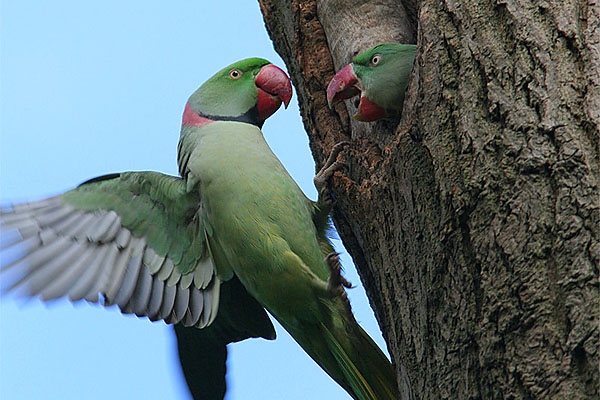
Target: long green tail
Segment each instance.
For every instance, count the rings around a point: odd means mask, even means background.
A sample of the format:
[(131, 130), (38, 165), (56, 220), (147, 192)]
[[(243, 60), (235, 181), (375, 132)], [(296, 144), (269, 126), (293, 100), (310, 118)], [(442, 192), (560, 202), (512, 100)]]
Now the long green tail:
[(356, 325), (351, 351), (355, 357), (351, 357), (334, 335), (325, 325), (321, 324), (327, 341), (334, 356), (349, 386), (346, 390), (357, 400), (372, 400), (397, 399), (397, 390), (395, 372), (392, 365), (378, 347), (360, 326)]
[(350, 323), (346, 322), (340, 325), (321, 323), (314, 325), (309, 330), (305, 325), (301, 330), (289, 329), (291, 334), (305, 350), (326, 372), (356, 400), (398, 400), (398, 392), (394, 367), (378, 346), (373, 341), (369, 336), (356, 322)]

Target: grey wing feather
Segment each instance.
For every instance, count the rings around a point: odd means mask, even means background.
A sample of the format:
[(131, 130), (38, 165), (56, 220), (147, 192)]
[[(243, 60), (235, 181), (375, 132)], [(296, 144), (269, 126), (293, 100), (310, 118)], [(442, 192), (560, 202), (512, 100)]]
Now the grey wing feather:
[(143, 237), (137, 237), (123, 225), (120, 216), (113, 210), (79, 210), (64, 202), (59, 196), (35, 202), (0, 209), (0, 245), (2, 249), (0, 268), (3, 278), (10, 275), (8, 290), (15, 290), (28, 297), (40, 296), (45, 301), (67, 296), (73, 301), (84, 299), (93, 302), (102, 302), (106, 306), (117, 304), (124, 313), (133, 313), (139, 316), (147, 316), (153, 320), (163, 319), (170, 323), (182, 322), (186, 326), (205, 327), (214, 320), (219, 301), (218, 290), (220, 283), (211, 260), (207, 258), (198, 261), (198, 265), (186, 274), (181, 274), (168, 255), (159, 255)]
[[(83, 273), (74, 283), (67, 293), (71, 301), (76, 301), (81, 300), (87, 297), (89, 292), (95, 284), (96, 277), (102, 272), (101, 267), (102, 263), (110, 249), (108, 246), (99, 246), (90, 250), (90, 256), (87, 263), (83, 267)], [(33, 297), (36, 294), (32, 293)]]
[(171, 313), (173, 309), (175, 303), (176, 293), (177, 291), (175, 286), (169, 286), (165, 283), (164, 287), (163, 300), (161, 308), (159, 313), (157, 319), (167, 319)]
[(112, 299), (107, 299), (107, 304), (118, 304), (121, 309), (126, 313), (131, 313), (126, 307), (132, 296), (136, 286), (137, 281), (142, 264), (142, 253), (136, 254), (135, 253), (129, 258), (125, 269), (125, 273), (119, 289), (114, 300)]
[(149, 302), (148, 307), (148, 316), (153, 322), (159, 319), (157, 317), (161, 307), (163, 300), (164, 289), (165, 283), (159, 279), (153, 279), (151, 293)]

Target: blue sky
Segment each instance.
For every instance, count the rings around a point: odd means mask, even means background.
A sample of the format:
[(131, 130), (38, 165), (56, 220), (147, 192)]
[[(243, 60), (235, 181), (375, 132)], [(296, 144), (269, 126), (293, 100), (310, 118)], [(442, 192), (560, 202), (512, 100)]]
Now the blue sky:
[[(183, 106), (189, 95), (213, 73), (234, 61), (255, 56), (266, 58), (285, 69), (266, 32), (257, 2), (236, 0), (227, 2), (185, 1), (62, 1), (48, 2), (24, 0), (0, 3), (0, 200), (2, 204), (38, 199), (67, 190), (86, 179), (107, 173), (130, 170), (154, 170), (176, 175), (176, 149)], [(177, 361), (173, 333), (164, 323), (153, 323), (94, 305), (61, 301), (46, 305), (37, 300), (22, 302), (7, 294), (0, 298), (0, 399), (189, 399)], [(250, 340), (231, 346), (228, 365), (229, 399), (289, 399), (324, 398), (332, 400), (350, 398), (300, 348), (279, 325), (277, 341)], [(289, 109), (279, 111), (262, 127), (268, 142), (308, 196), (315, 199), (313, 183), (314, 166), (295, 97)], [(384, 343), (349, 256), (343, 255), (347, 278), (358, 287), (349, 291), (354, 312), (362, 326), (384, 347)]]

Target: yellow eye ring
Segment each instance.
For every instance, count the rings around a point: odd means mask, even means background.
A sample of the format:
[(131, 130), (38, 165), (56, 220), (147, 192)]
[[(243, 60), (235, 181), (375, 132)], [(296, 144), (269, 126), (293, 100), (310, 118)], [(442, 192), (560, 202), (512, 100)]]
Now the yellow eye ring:
[(381, 54), (376, 54), (372, 56), (370, 61), (371, 65), (375, 66), (379, 64), (381, 60)]
[(240, 78), (243, 74), (244, 73), (240, 70), (236, 68), (234, 69), (232, 69), (229, 73), (229, 77), (232, 79), (236, 80)]

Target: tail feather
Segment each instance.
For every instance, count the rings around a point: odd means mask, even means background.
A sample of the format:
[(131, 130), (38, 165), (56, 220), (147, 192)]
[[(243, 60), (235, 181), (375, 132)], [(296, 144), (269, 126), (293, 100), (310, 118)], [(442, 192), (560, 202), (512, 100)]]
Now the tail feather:
[(325, 334), (325, 337), (331, 348), (334, 357), (341, 368), (344, 375), (350, 387), (358, 400), (376, 400), (377, 398), (367, 381), (346, 353), (341, 345), (327, 327), (323, 323), (321, 325)]
[(347, 320), (340, 324), (322, 322), (309, 326), (303, 325), (301, 329), (283, 324), (302, 347), (326, 372), (356, 400), (396, 400), (398, 396), (395, 371), (393, 366), (381, 350), (361, 327), (352, 318), (352, 322)]
[[(355, 347), (359, 349), (356, 355), (358, 362), (362, 363), (362, 370), (366, 371), (369, 381), (376, 394), (376, 399), (392, 399), (397, 400), (399, 397), (396, 373), (395, 369), (391, 363), (381, 350), (364, 330), (359, 325), (355, 325), (358, 331), (357, 335), (359, 344)], [(364, 354), (371, 354), (371, 357), (363, 357)]]

